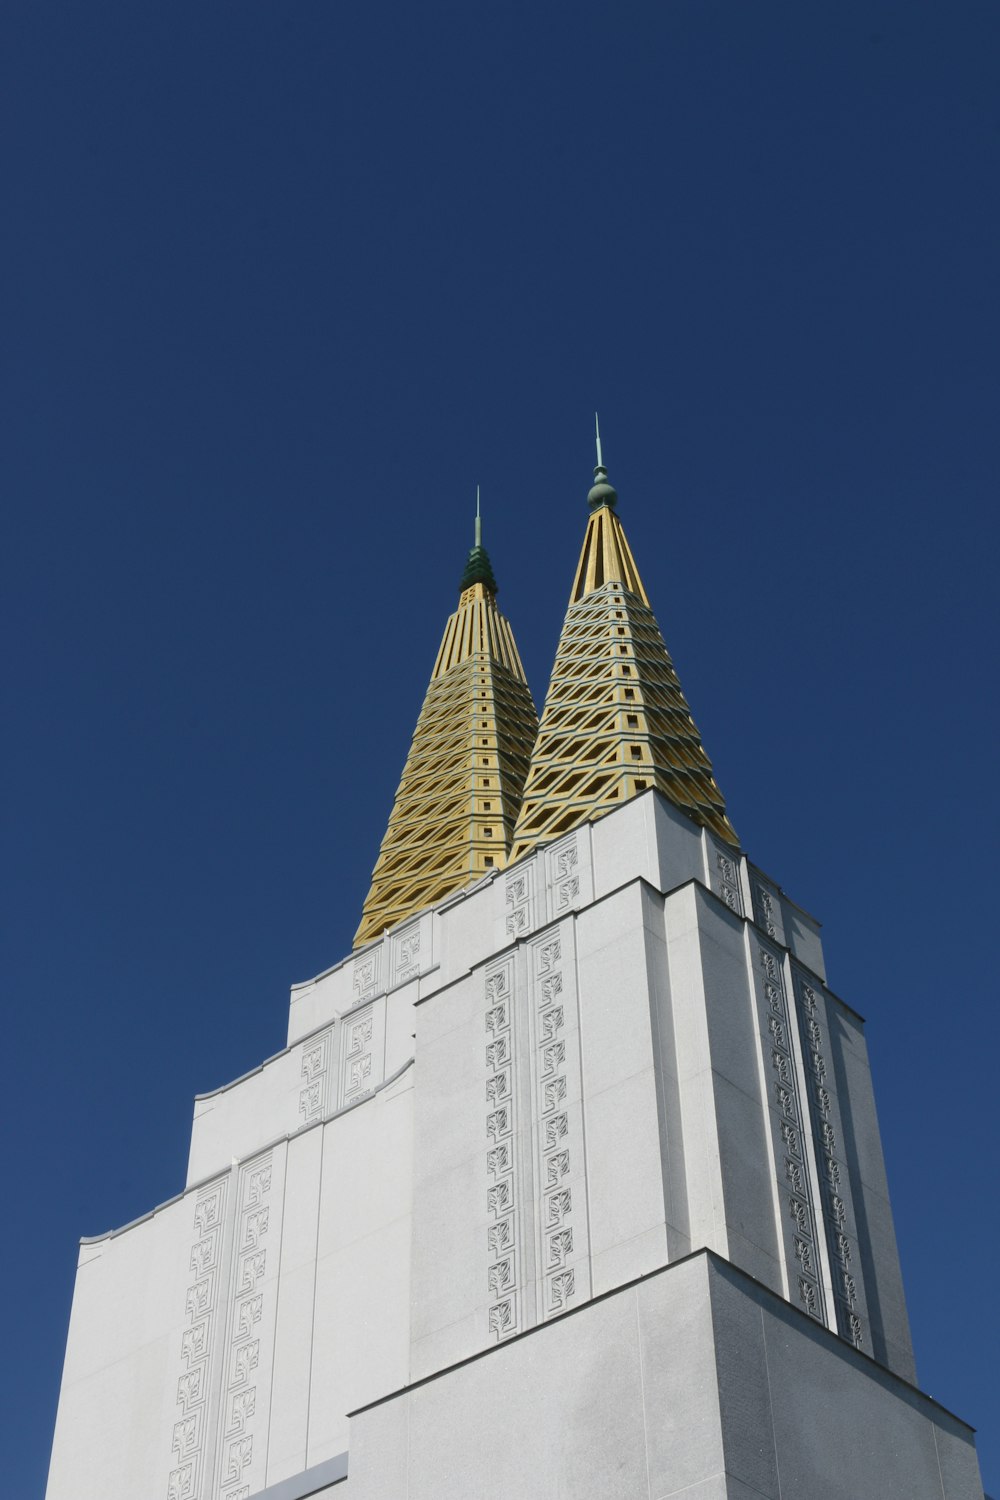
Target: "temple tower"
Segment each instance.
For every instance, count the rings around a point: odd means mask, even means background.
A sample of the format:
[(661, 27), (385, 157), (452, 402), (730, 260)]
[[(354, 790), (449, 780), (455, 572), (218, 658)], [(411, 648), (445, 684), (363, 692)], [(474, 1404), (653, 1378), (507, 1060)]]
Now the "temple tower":
[(179, 1194), (135, 1223), (82, 1241), (47, 1500), (527, 1500), (983, 1500), (971, 1429), (918, 1389), (861, 1016), (828, 985), (818, 923), (741, 849), (639, 577), (599, 452), (585, 539), (537, 739), (530, 695), (478, 533), (433, 672), (352, 953), (291, 991), (287, 1045), (250, 1074), (196, 1098), (187, 1180)]

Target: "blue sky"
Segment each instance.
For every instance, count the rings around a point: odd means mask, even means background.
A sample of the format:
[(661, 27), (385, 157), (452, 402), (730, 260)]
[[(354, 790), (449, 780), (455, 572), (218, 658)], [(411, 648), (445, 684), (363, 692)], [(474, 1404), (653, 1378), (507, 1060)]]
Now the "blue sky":
[(192, 1095), (235, 1077), (284, 1044), (287, 990), (348, 950), (410, 736), (471, 538), (475, 485), (482, 485), (486, 545), (540, 706), (586, 518), (595, 406), (626, 530), (739, 833), (751, 857), (824, 922), (831, 987), (865, 1015), (922, 1388), (978, 1427), (986, 1488), (1000, 1490), (993, 1249), (996, 1236), (997, 501), (1000, 316), (1000, 11), (991, 3), (735, 3), (507, 4), (78, 4), (7, 0), (0, 65), (0, 135), (5, 159), (3, 390), (6, 973), (9, 1297), (4, 1411), (18, 1414), (4, 1458), (12, 1496), (43, 1493), (79, 1236), (125, 1223), (183, 1185)]

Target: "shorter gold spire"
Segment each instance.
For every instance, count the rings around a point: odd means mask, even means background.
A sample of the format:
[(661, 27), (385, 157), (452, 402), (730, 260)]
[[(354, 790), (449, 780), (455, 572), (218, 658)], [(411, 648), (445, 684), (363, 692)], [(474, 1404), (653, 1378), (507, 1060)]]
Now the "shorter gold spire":
[(383, 931), (506, 862), (538, 721), (510, 624), (496, 606), (496, 583), (482, 541), (478, 491), (475, 541), (463, 575), (458, 608), (447, 622), (375, 869), (354, 947), (372, 940)]

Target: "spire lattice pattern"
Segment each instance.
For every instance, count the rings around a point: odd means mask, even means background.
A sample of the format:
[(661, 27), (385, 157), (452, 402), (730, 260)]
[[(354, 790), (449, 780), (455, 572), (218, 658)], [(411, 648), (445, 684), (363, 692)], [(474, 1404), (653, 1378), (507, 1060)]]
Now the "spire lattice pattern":
[(485, 554), (479, 546), (470, 553), (458, 609), (448, 621), (377, 862), (355, 942), (355, 947), (506, 862), (538, 722), (510, 625), (496, 607), (492, 574)]
[(511, 861), (530, 851), (539, 841), (551, 839), (655, 786), (688, 815), (734, 846), (738, 841), (639, 575), (612, 500), (591, 513), (534, 750), (510, 856)]

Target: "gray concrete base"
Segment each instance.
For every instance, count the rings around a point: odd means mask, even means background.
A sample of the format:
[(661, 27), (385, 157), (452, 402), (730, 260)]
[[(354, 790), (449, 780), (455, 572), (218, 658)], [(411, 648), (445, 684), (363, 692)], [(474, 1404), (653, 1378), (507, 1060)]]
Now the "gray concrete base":
[(562, 1500), (791, 1500), (984, 1500), (971, 1429), (939, 1405), (853, 1348), (710, 1251), (698, 1253), (352, 1414), (348, 1482), (337, 1492), (345, 1500), (545, 1500), (558, 1496)]

